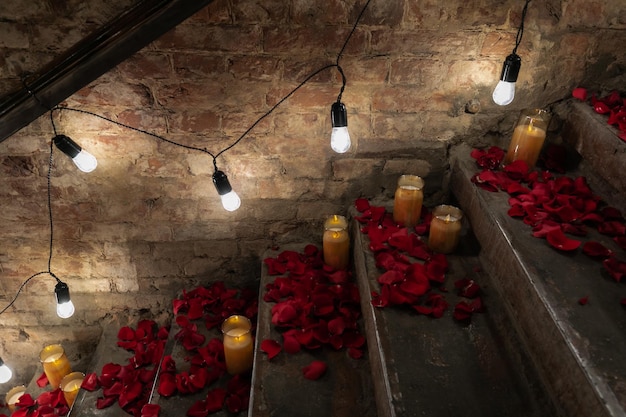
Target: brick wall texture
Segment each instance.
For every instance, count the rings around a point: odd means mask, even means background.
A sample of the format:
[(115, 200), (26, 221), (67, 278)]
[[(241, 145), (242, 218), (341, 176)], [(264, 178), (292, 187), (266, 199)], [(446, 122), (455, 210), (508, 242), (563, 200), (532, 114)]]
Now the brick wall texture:
[[(320, 244), (324, 215), (345, 214), (358, 196), (391, 203), (397, 177), (404, 173), (420, 174), (426, 181), (426, 205), (447, 201), (448, 155), (451, 146), (464, 142), (480, 147), (505, 141), (521, 108), (547, 106), (569, 97), (573, 88), (581, 85), (600, 92), (623, 88), (626, 83), (626, 4), (620, 0), (550, 0), (530, 3), (519, 53), (523, 60), (514, 103), (503, 108), (490, 101), (504, 59), (513, 48), (524, 2), (520, 0), (372, 0), (340, 59), (348, 82), (342, 100), (347, 106), (353, 148), (342, 156), (330, 150), (330, 105), (337, 99), (342, 79), (334, 67), (319, 73), (254, 127), (236, 146), (216, 159), (243, 201), (240, 209), (232, 214), (223, 210), (211, 179), (214, 161), (207, 153), (186, 149), (90, 115), (71, 111), (53, 113), (57, 133), (67, 134), (98, 158), (98, 169), (88, 175), (79, 171), (55, 148), (51, 184), (54, 236), (51, 269), (70, 286), (77, 313), (65, 322), (54, 315), (53, 279), (44, 275), (31, 280), (0, 320), (4, 335), (0, 343), (0, 355), (7, 361), (20, 363), (18, 378), (30, 379), (38, 351), (45, 343), (62, 342), (74, 347), (75, 355), (105, 315), (112, 313), (158, 315), (170, 310), (172, 299), (184, 289), (223, 279), (234, 285), (254, 285), (260, 274), (263, 253), (270, 247), (298, 241)], [(334, 62), (365, 1), (361, 0), (217, 0), (109, 72), (65, 100), (64, 106), (90, 111), (182, 144), (217, 153), (229, 146), (308, 75)], [(48, 164), (53, 133), (49, 115), (44, 115), (0, 144), (0, 304), (9, 304), (26, 278), (48, 267), (50, 230), (47, 195)], [(3, 96), (20, 87), (20, 75), (36, 72), (69, 47), (131, 5), (129, 0), (96, 1), (4, 0), (0, 3), (0, 92)]]

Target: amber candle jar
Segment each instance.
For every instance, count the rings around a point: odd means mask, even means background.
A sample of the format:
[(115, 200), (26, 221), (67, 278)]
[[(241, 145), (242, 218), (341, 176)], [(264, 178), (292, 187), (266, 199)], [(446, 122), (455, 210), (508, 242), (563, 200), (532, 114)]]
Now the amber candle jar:
[(424, 182), (421, 177), (414, 175), (403, 175), (399, 178), (394, 197), (393, 219), (396, 223), (408, 227), (415, 226), (419, 222), (423, 201), (423, 190)]
[(40, 351), (40, 360), (47, 378), (52, 388), (55, 389), (59, 388), (62, 378), (71, 372), (71, 367), (63, 348), (61, 345), (56, 344), (47, 346)]
[(546, 133), (551, 116), (547, 110), (541, 109), (526, 109), (521, 112), (515, 127), (509, 147), (503, 162), (505, 165), (518, 160), (522, 160), (526, 162), (529, 168), (533, 168), (537, 161), (543, 146), (546, 137)]
[(428, 247), (433, 251), (445, 254), (452, 253), (458, 245), (460, 237), (461, 226), (461, 222), (463, 215), (462, 211), (456, 207), (448, 205), (440, 205), (433, 210), (428, 241)]
[(234, 315), (227, 318), (222, 325), (222, 329), (224, 350), (227, 372), (232, 375), (244, 373), (253, 367), (254, 347), (253, 338), (251, 332), (251, 322), (247, 317), (239, 315)]
[(350, 254), (350, 239), (348, 229), (348, 223), (345, 217), (340, 215), (332, 215), (324, 222), (323, 247), (324, 262), (328, 265), (338, 270), (342, 270), (347, 268), (349, 264)]
[(71, 408), (77, 396), (85, 376), (82, 372), (71, 372), (62, 378), (60, 384), (60, 388), (69, 407)]

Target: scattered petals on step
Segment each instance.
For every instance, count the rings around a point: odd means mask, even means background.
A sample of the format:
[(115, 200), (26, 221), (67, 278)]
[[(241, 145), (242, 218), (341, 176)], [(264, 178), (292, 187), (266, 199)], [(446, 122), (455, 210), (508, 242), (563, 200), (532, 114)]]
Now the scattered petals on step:
[(455, 281), (454, 285), (457, 289), (460, 296), (468, 298), (474, 298), (479, 295), (481, 290), (479, 285), (473, 280), (468, 278), (465, 278)]
[(157, 391), (161, 396), (166, 397), (170, 397), (177, 392), (176, 377), (173, 373), (166, 372), (160, 375), (159, 379), (159, 383)]
[(472, 150), (471, 155), (476, 161), (476, 163), (480, 168), (492, 170), (499, 167), (504, 157), (505, 153), (503, 149), (496, 146), (493, 146), (486, 150), (476, 149)]
[(325, 362), (319, 361), (314, 361), (302, 369), (303, 374), (306, 379), (312, 380), (316, 380), (320, 378), (325, 374), (327, 370), (327, 366)]
[(261, 343), (260, 347), (262, 351), (266, 353), (268, 356), (268, 360), (271, 360), (279, 354), (282, 349), (281, 345), (277, 342), (274, 340), (268, 339), (264, 339)]
[(222, 410), (227, 393), (227, 391), (223, 388), (215, 388), (210, 390), (207, 394), (205, 403), (207, 412), (212, 413)]

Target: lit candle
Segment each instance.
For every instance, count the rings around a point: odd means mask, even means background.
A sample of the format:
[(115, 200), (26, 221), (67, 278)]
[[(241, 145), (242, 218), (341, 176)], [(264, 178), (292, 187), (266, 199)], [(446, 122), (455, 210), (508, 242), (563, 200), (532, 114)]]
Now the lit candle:
[(324, 262), (328, 265), (338, 270), (347, 269), (350, 257), (350, 240), (348, 230), (348, 224), (345, 216), (336, 215), (332, 215), (324, 222), (323, 247)]
[(228, 373), (232, 375), (244, 373), (252, 368), (254, 352), (253, 339), (251, 332), (251, 324), (249, 319), (244, 316), (238, 315), (233, 315), (226, 319), (222, 325), (223, 341), (226, 365)]
[(448, 254), (454, 251), (459, 242), (461, 226), (462, 211), (455, 207), (447, 205), (439, 205), (433, 211), (433, 216), (431, 221), (428, 241), (428, 245), (431, 250), (441, 253)]
[(540, 109), (528, 109), (521, 112), (516, 126), (506, 155), (504, 159), (504, 165), (508, 164), (517, 160), (523, 160), (528, 164), (529, 168), (533, 168), (537, 161), (546, 137), (546, 132), (550, 117), (547, 111)]
[(419, 176), (411, 175), (403, 175), (399, 178), (394, 197), (393, 217), (395, 222), (401, 225), (408, 227), (415, 226), (418, 222), (420, 218), (423, 200), (423, 190), (424, 182)]
[(53, 389), (59, 388), (62, 378), (71, 372), (71, 367), (66, 355), (62, 346), (57, 344), (58, 345), (50, 345), (45, 347), (40, 354), (40, 361), (42, 362), (43, 368), (49, 382)]
[(11, 389), (6, 395), (5, 400), (9, 409), (11, 412), (15, 411), (16, 407), (15, 405), (18, 401), (21, 396), (26, 392), (26, 387), (23, 385), (17, 386)]
[(60, 387), (62, 391), (68, 406), (71, 408), (74, 402), (82, 384), (84, 378), (84, 374), (80, 372), (72, 372), (67, 375), (61, 380)]

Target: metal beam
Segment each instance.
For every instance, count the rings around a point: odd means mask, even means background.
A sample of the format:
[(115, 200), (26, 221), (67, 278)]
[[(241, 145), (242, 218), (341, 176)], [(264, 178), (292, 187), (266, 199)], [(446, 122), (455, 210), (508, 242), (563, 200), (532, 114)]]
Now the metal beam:
[(27, 83), (28, 87), (12, 93), (0, 99), (0, 143), (65, 99), (90, 83), (174, 27), (212, 2), (214, 0), (142, 0), (135, 6), (121, 14), (98, 30), (81, 41), (45, 68), (28, 78)]

